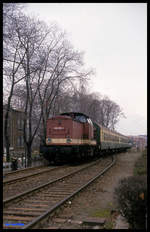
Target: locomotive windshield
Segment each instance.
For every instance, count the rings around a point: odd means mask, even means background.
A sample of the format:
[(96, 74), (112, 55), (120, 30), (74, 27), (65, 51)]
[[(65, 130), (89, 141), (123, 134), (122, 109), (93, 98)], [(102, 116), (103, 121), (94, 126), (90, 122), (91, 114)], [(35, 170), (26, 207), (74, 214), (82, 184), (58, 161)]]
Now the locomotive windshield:
[(82, 123), (86, 123), (87, 121), (86, 117), (82, 115), (76, 115), (75, 118), (75, 120), (82, 122)]
[(68, 113), (64, 113), (60, 115), (65, 115), (69, 116), (74, 120), (78, 121), (82, 123), (86, 123), (88, 118), (86, 115), (79, 113), (75, 112), (72, 112)]

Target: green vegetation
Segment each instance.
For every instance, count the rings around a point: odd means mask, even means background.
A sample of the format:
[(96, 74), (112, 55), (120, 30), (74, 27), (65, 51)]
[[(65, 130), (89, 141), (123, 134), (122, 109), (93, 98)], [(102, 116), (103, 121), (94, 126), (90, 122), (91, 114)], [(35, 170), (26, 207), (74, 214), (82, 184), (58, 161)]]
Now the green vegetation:
[(146, 176), (147, 172), (147, 150), (145, 150), (142, 154), (140, 158), (136, 161), (134, 169), (134, 176), (130, 176), (126, 178), (121, 179), (116, 189), (115, 190), (115, 196), (118, 202), (119, 209), (122, 211), (128, 222), (134, 230), (135, 229), (145, 229), (146, 225), (146, 221), (145, 223), (146, 218), (147, 198), (147, 180)]
[(113, 229), (114, 224), (113, 223), (110, 219), (109, 221), (107, 221), (105, 225), (105, 229)]
[[(118, 209), (122, 211), (124, 216), (125, 216), (132, 229), (145, 229), (146, 224), (145, 219), (146, 210), (147, 204), (147, 177), (146, 179), (147, 171), (147, 150), (143, 150), (141, 157), (136, 161), (134, 169), (134, 175), (126, 178), (121, 179), (116, 189), (115, 190), (115, 196), (118, 202)], [(109, 203), (107, 208), (100, 209), (96, 209), (94, 212), (90, 213), (90, 216), (104, 218), (106, 218), (106, 222), (104, 226), (105, 229), (113, 229), (113, 222), (111, 212), (113, 210), (114, 206), (110, 203)]]
[(110, 210), (108, 209), (100, 209), (96, 210), (95, 212), (93, 212), (91, 216), (96, 217), (104, 217), (102, 218), (106, 217), (104, 218), (109, 217), (110, 217)]
[(134, 173), (135, 177), (137, 175), (147, 175), (147, 150), (145, 150), (142, 152), (142, 156), (136, 161), (134, 169)]
[(107, 208), (102, 208), (104, 209), (98, 209), (91, 213), (90, 216), (94, 217), (105, 218), (106, 220), (104, 227), (106, 229), (113, 229), (113, 223), (111, 219), (111, 209)]

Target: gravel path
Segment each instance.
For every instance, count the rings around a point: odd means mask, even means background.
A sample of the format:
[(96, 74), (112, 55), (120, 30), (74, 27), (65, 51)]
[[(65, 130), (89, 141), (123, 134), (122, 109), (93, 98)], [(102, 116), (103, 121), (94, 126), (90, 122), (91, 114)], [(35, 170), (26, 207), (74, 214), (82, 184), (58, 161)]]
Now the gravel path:
[[(111, 168), (109, 172), (105, 174), (103, 178), (98, 179), (95, 183), (88, 187), (87, 191), (82, 192), (70, 202), (66, 203), (65, 207), (62, 209), (56, 217), (48, 220), (44, 228), (55, 229), (88, 229), (93, 228), (91, 229), (111, 228), (115, 229), (117, 223), (117, 229), (124, 229), (122, 228), (128, 229), (127, 224), (123, 222), (116, 223), (115, 219), (116, 219), (118, 215), (117, 211), (117, 204), (114, 198), (114, 190), (118, 183), (120, 178), (123, 178), (132, 175), (135, 162), (142, 153), (137, 153), (130, 151), (131, 152), (121, 153), (116, 155), (117, 161), (115, 165)], [(98, 226), (82, 223), (84, 224), (79, 224), (86, 219), (91, 218), (101, 219), (102, 223)]]

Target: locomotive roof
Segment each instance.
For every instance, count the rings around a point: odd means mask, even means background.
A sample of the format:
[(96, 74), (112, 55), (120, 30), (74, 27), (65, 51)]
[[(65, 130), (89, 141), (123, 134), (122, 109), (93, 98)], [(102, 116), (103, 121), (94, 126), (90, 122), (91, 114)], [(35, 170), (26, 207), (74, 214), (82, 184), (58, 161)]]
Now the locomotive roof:
[(71, 116), (72, 114), (76, 116), (79, 115), (79, 116), (83, 116), (87, 118), (88, 118), (90, 117), (82, 113), (78, 112), (65, 112), (67, 113), (63, 113), (59, 115), (64, 115)]

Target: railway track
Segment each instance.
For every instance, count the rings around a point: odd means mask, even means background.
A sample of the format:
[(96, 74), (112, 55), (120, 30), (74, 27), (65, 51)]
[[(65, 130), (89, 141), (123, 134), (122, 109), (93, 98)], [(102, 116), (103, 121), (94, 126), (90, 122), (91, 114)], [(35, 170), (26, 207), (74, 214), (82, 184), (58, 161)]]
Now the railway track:
[(50, 172), (59, 168), (61, 167), (45, 167), (39, 168), (38, 166), (37, 170), (35, 167), (32, 171), (31, 169), (30, 172), (31, 173), (24, 175), (24, 173), (20, 172), (22, 173), (17, 173), (17, 177), (13, 177), (12, 179), (12, 176), (9, 176), (9, 178), (7, 178), (4, 180), (3, 181), (3, 186), (7, 184), (9, 184), (19, 181), (21, 181), (27, 178), (35, 176), (41, 174)]
[(3, 174), (3, 176), (4, 178), (14, 175), (14, 176), (20, 174), (21, 173), (25, 173), (29, 171), (29, 172), (35, 169), (41, 168), (45, 166), (41, 165), (40, 166), (36, 166), (32, 167), (19, 169), (15, 171), (10, 171)]
[(64, 166), (47, 167), (49, 168), (42, 169), (42, 171), (37, 172), (37, 168), (36, 171), (36, 172), (31, 174), (20, 177), (6, 181), (6, 183), (3, 183), (3, 199), (5, 200), (16, 195), (20, 194), (24, 192), (28, 189), (29, 190), (47, 182), (56, 179), (57, 177), (61, 177), (64, 173), (68, 173), (68, 172), (73, 169), (71, 167), (67, 167), (67, 165), (62, 165)]
[(40, 223), (44, 223), (43, 222), (49, 215), (52, 216), (63, 204), (74, 196), (103, 174), (110, 168), (115, 164), (115, 160), (110, 161), (110, 156), (108, 161), (108, 158), (101, 161), (92, 162), (92, 163), (80, 166), (81, 167), (73, 167), (71, 172), (60, 177), (54, 180), (33, 189), (17, 196), (8, 199), (3, 201), (4, 210), (3, 211), (3, 216), (4, 228), (20, 228), (24, 229), (35, 228), (40, 228)]

